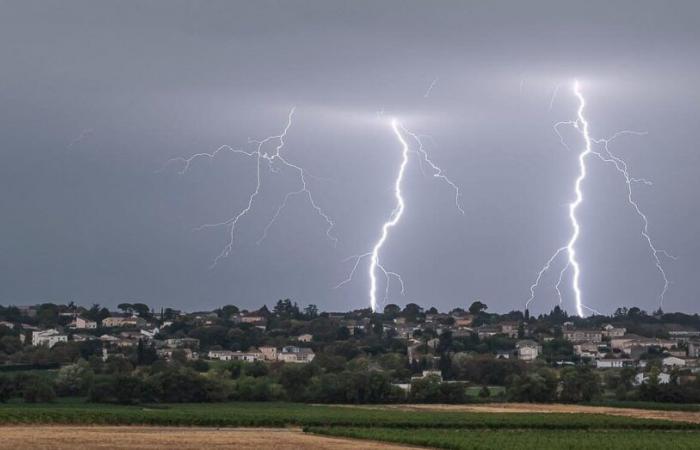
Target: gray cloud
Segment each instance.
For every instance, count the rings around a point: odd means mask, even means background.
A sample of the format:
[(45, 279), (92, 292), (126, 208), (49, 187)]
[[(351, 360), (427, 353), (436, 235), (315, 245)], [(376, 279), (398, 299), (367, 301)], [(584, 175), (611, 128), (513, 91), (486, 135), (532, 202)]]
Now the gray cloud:
[[(428, 143), (432, 156), (461, 187), (466, 217), (456, 212), (450, 188), (422, 175), (414, 160), (406, 171), (406, 215), (385, 246), (384, 262), (406, 279), (407, 297), (394, 294), (391, 300), (450, 308), (480, 298), (496, 311), (522, 307), (538, 268), (569, 234), (566, 211), (576, 170), (575, 155), (561, 147), (551, 125), (574, 117), (576, 104), (567, 83), (579, 76), (586, 88), (592, 133), (603, 138), (620, 129), (646, 129), (648, 136), (621, 138), (613, 148), (627, 159), (634, 174), (654, 180), (654, 187), (638, 187), (638, 199), (650, 217), (652, 236), (679, 259), (666, 264), (672, 282), (665, 308), (698, 311), (694, 283), (700, 259), (696, 230), (700, 224), (697, 138), (699, 9), (695, 2), (675, 2), (672, 7), (656, 2), (299, 2), (7, 2), (0, 3), (0, 181), (0, 302), (17, 304), (43, 300), (115, 303), (127, 298), (191, 309), (233, 303), (248, 307), (286, 297), (337, 311), (367, 305), (367, 282), (363, 269), (353, 283), (333, 291), (351, 267), (342, 259), (368, 250), (393, 206), (391, 187), (401, 149), (377, 111), (400, 117), (411, 130), (433, 136)], [(580, 217), (584, 225), (580, 247), (586, 303), (605, 311), (631, 304), (654, 309), (661, 282), (639, 232), (641, 223), (625, 203), (623, 181), (607, 166), (592, 160)], [(321, 178), (311, 183), (319, 204), (336, 220), (339, 245), (334, 248), (324, 236), (324, 225), (303, 200), (295, 199), (261, 245), (254, 244), (284, 192), (295, 182), (289, 175), (270, 176), (257, 210), (241, 224), (239, 241), (232, 255), (212, 271), (207, 268), (226, 241), (224, 230), (191, 231), (199, 224), (220, 221), (242, 206), (254, 185), (252, 161), (227, 155), (197, 165), (184, 176), (172, 171), (155, 173), (167, 159), (215, 149), (224, 143), (243, 148), (249, 139), (279, 133), (291, 105), (298, 108), (287, 142), (288, 157)], [(548, 310), (555, 302), (553, 289), (546, 283), (534, 304), (535, 311)], [(563, 84), (550, 110), (550, 100), (557, 82)], [(427, 99), (423, 95), (436, 76), (438, 80)], [(91, 134), (66, 148), (87, 129)]]

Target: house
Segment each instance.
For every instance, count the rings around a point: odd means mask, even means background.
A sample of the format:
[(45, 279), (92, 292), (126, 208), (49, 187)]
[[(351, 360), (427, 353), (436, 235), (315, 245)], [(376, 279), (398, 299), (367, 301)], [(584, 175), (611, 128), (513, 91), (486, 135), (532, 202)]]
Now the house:
[(297, 337), (297, 341), (302, 342), (311, 342), (311, 341), (314, 337), (311, 335), (307, 333), (308, 334), (301, 334), (298, 336)]
[(147, 340), (151, 340), (155, 339), (155, 336), (159, 333), (160, 329), (156, 327), (151, 330), (145, 329), (141, 329), (140, 332), (141, 336), (146, 338)]
[(0, 326), (2, 326), (6, 327), (10, 329), (14, 329), (15, 328), (15, 324), (11, 322), (5, 321), (0, 321)]
[(534, 361), (539, 355), (542, 350), (542, 348), (539, 344), (534, 341), (530, 340), (521, 340), (516, 343), (516, 347), (518, 354), (518, 359), (525, 361)]
[(260, 361), (264, 359), (263, 355), (258, 349), (252, 348), (247, 352), (234, 351), (222, 350), (215, 350), (209, 351), (208, 356), (209, 359), (216, 359), (224, 361), (242, 361), (251, 362)]
[(33, 331), (32, 334), (32, 346), (47, 346), (51, 348), (55, 345), (60, 342), (68, 342), (68, 335), (62, 334), (58, 330), (52, 329), (47, 329), (49, 330)]
[(495, 326), (481, 325), (483, 326), (478, 327), (477, 330), (478, 337), (481, 339), (488, 337), (497, 336), (495, 335), (501, 334), (501, 327)]
[(598, 343), (588, 342), (583, 342), (585, 343), (580, 343), (573, 346), (575, 354), (583, 358), (589, 358), (596, 359), (601, 357), (600, 347)]
[(314, 359), (315, 355), (312, 349), (292, 346), (287, 346), (282, 348), (282, 351), (278, 353), (277, 358), (278, 360), (288, 362), (302, 363), (306, 363), (310, 362)]
[(97, 329), (97, 322), (92, 320), (87, 319), (77, 316), (70, 326), (71, 328), (80, 329)]
[(662, 359), (662, 365), (665, 367), (685, 367), (686, 365), (686, 360), (675, 356), (669, 356)]
[(234, 322), (245, 323), (260, 325), (264, 325), (267, 321), (267, 319), (270, 315), (269, 309), (268, 311), (266, 307), (264, 307), (256, 311), (250, 312), (243, 312), (239, 314), (234, 317)]
[(633, 347), (643, 348), (656, 347), (668, 349), (673, 348), (676, 344), (675, 342), (667, 339), (649, 338), (642, 337), (634, 334), (627, 334), (621, 337), (612, 338), (610, 342), (611, 348), (630, 354)]
[(669, 335), (670, 339), (678, 341), (686, 342), (692, 338), (700, 337), (700, 331), (694, 330), (677, 330), (673, 331), (669, 331)]
[(170, 348), (188, 348), (194, 350), (198, 349), (200, 343), (199, 339), (193, 338), (171, 338), (165, 340), (165, 345)]
[(91, 335), (85, 334), (73, 334), (71, 339), (75, 342), (82, 342), (99, 339), (96, 337)]
[(511, 359), (512, 352), (511, 351), (507, 351), (501, 350), (496, 352), (496, 359)]
[(274, 361), (278, 359), (278, 350), (276, 347), (268, 346), (260, 346), (259, 349), (265, 361)]
[(195, 359), (195, 355), (190, 348), (179, 349), (168, 348), (166, 349), (157, 349), (157, 355), (162, 358), (167, 359), (172, 359), (173, 353), (176, 352), (180, 352), (184, 353), (186, 359), (191, 360)]
[(692, 341), (688, 343), (688, 349), (687, 353), (688, 357), (695, 358), (696, 358), (700, 357), (700, 342), (696, 341)]
[(620, 337), (626, 334), (626, 328), (617, 328), (610, 324), (605, 324), (602, 329), (602, 335), (607, 338)]
[(225, 361), (231, 361), (233, 352), (229, 350), (210, 350), (207, 355), (209, 359), (213, 359)]
[[(425, 316), (425, 322), (428, 323), (434, 323), (443, 322), (447, 321), (450, 316), (446, 314), (442, 313), (427, 313)], [(454, 317), (456, 326), (457, 317)]]
[(103, 335), (99, 337), (100, 341), (104, 343), (105, 344), (116, 344), (119, 340), (119, 338), (111, 335), (103, 334)]
[(106, 318), (102, 322), (102, 326), (107, 328), (116, 327), (146, 327), (146, 321), (142, 318), (134, 316), (111, 316)]
[(458, 328), (462, 328), (469, 327), (472, 325), (474, 317), (470, 314), (466, 314), (462, 315), (453, 315), (454, 321), (454, 326)]
[(575, 343), (584, 342), (593, 342), (595, 343), (602, 342), (602, 331), (598, 330), (574, 329), (564, 329), (563, 332), (563, 337), (568, 340)]
[(621, 358), (617, 359), (602, 359), (596, 360), (596, 369), (605, 369), (616, 368), (631, 367), (635, 366), (635, 361), (631, 359), (625, 358)]
[(511, 338), (517, 338), (518, 336), (519, 322), (511, 321), (507, 322), (503, 322), (499, 324), (500, 328), (500, 333), (505, 335)]
[(442, 374), (440, 370), (424, 370), (421, 375), (412, 376), (411, 381), (419, 380), (430, 377), (437, 378), (441, 383), (443, 380)]

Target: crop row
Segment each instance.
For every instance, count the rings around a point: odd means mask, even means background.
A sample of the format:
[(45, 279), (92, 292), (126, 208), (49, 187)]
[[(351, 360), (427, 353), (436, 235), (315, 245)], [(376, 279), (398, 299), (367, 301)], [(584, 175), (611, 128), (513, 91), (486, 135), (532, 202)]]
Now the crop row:
[(700, 445), (700, 433), (693, 431), (669, 431), (617, 430), (592, 432), (564, 430), (510, 430), (506, 431), (437, 429), (433, 428), (425, 428), (398, 430), (393, 428), (366, 428), (326, 427), (324, 428), (305, 428), (305, 431), (318, 434), (374, 440), (455, 450), (499, 450), (505, 448), (517, 448), (521, 450), (539, 450), (545, 448), (576, 450), (590, 449), (605, 450), (655, 450), (661, 448), (671, 448), (681, 450), (697, 449)]
[(234, 427), (257, 426), (280, 427), (291, 425), (313, 427), (338, 426), (353, 427), (476, 429), (540, 429), (585, 430), (592, 429), (641, 430), (645, 429), (672, 430), (700, 430), (700, 424), (588, 414), (531, 414), (509, 413), (416, 412), (392, 410), (279, 403), (180, 404), (153, 407), (143, 406), (124, 406), (76, 403), (68, 404), (33, 405), (15, 404), (0, 405), (0, 424), (17, 423), (88, 424), (139, 424), (169, 426), (222, 426)]

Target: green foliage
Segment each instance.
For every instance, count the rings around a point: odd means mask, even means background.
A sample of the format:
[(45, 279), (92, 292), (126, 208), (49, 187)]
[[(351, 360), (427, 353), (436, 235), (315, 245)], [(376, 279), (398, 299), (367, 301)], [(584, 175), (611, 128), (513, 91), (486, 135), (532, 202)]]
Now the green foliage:
[(59, 371), (55, 381), (56, 391), (60, 396), (78, 396), (87, 394), (92, 385), (95, 376), (93, 370), (86, 361), (82, 360), (77, 363), (62, 367)]
[(471, 304), (469, 308), (469, 312), (470, 314), (477, 315), (487, 310), (488, 306), (480, 301), (476, 301)]
[(287, 403), (241, 403), (179, 404), (163, 405), (156, 408), (126, 405), (78, 403), (72, 402), (46, 405), (0, 404), (0, 424), (23, 423), (90, 424), (138, 424), (172, 426), (195, 426), (224, 427), (251, 426), (255, 427), (314, 426), (381, 427), (402, 430), (418, 428), (431, 428), (435, 433), (440, 429), (459, 429), (478, 430), (482, 429), (507, 430), (625, 430), (677, 430), (700, 431), (700, 424), (659, 420), (647, 420), (624, 417), (592, 414), (522, 413), (473, 413), (442, 411), (403, 411), (398, 409), (368, 408), (355, 408)]
[(599, 376), (590, 368), (583, 365), (578, 367), (570, 367), (564, 368), (561, 372), (561, 377), (562, 389), (560, 395), (560, 400), (564, 402), (574, 403), (583, 402), (589, 402), (599, 396), (600, 392), (600, 383)]
[(20, 387), (24, 401), (28, 403), (45, 403), (54, 401), (56, 395), (52, 386), (51, 382), (44, 377), (36, 375), (30, 375), (21, 381), (21, 387)]
[(507, 389), (507, 395), (510, 400), (524, 402), (551, 402), (555, 400), (558, 383), (555, 373), (548, 369), (542, 368), (536, 372), (532, 372), (521, 375), (517, 375), (513, 376), (510, 384)]
[(580, 431), (550, 431), (546, 430), (530, 431), (519, 430), (506, 432), (491, 430), (437, 430), (430, 428), (397, 429), (393, 428), (359, 428), (332, 427), (328, 428), (308, 428), (304, 431), (326, 435), (375, 440), (436, 448), (442, 448), (458, 450), (496, 450), (516, 448), (520, 450), (560, 449), (581, 450), (595, 449), (608, 450), (655, 450), (661, 448), (672, 448), (682, 450), (696, 449), (700, 436), (698, 432), (687, 433), (640, 431), (622, 431), (595, 433)]

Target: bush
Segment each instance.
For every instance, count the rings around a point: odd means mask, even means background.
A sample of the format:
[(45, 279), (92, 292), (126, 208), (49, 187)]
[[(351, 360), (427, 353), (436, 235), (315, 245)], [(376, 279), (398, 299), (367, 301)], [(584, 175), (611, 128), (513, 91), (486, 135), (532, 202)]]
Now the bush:
[(33, 376), (25, 379), (22, 388), (22, 396), (25, 402), (30, 403), (41, 403), (52, 402), (57, 397), (50, 382), (45, 378), (37, 376)]
[(55, 383), (57, 393), (62, 396), (73, 396), (86, 394), (89, 390), (92, 384), (94, 377), (94, 373), (89, 364), (83, 360), (75, 364), (68, 365), (61, 368), (58, 373)]
[(524, 402), (538, 402), (542, 403), (555, 401), (556, 397), (556, 392), (558, 384), (555, 373), (548, 369), (541, 369), (534, 373), (528, 373), (522, 376), (518, 375), (513, 376), (510, 384), (507, 389), (507, 395), (510, 400)]

